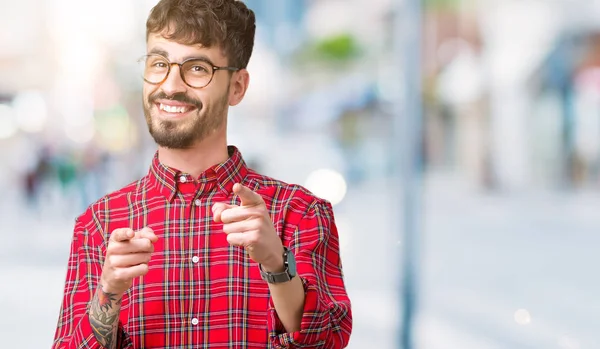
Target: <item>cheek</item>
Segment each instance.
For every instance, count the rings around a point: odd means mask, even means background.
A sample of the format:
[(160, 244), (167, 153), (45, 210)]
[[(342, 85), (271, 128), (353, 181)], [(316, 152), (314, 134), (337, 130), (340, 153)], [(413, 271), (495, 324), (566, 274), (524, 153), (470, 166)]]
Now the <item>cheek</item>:
[(143, 101), (145, 105), (149, 105), (149, 103), (148, 101), (150, 96), (154, 93), (155, 93), (155, 87), (147, 84), (144, 84), (142, 92)]
[(196, 102), (199, 102), (202, 107), (201, 109), (206, 109), (206, 108), (211, 106), (214, 102), (214, 98), (211, 94), (207, 93), (197, 93), (199, 92), (194, 93), (193, 91), (188, 91), (187, 95), (193, 100)]

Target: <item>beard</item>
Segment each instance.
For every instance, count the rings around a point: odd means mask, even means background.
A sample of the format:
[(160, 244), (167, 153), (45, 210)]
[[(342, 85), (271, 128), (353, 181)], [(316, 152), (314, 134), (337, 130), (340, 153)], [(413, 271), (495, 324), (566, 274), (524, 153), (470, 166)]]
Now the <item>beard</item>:
[[(214, 105), (205, 105), (199, 100), (190, 97), (184, 93), (178, 93), (168, 96), (161, 91), (149, 96), (147, 101), (143, 103), (145, 117), (149, 131), (154, 140), (159, 146), (171, 149), (184, 149), (192, 147), (196, 143), (200, 142), (205, 139), (223, 124), (228, 103), (229, 87), (224, 95), (219, 98)], [(196, 109), (192, 111), (190, 115), (181, 120), (164, 120), (152, 115), (152, 109), (156, 106), (155, 101), (159, 99), (167, 99), (181, 102), (193, 105)]]

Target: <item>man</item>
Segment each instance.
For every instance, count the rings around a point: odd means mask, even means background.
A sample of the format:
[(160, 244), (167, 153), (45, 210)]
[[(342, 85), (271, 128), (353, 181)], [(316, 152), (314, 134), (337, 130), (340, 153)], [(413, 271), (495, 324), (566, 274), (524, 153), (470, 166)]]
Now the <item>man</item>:
[(140, 61), (144, 68), (143, 104), (149, 131), (159, 147), (146, 177), (94, 203), (76, 221), (63, 300), (53, 348), (341, 348), (347, 345), (352, 327), (351, 308), (343, 280), (337, 232), (330, 204), (312, 195), (302, 187), (288, 184), (263, 176), (247, 168), (238, 149), (226, 144), (227, 109), (241, 102), (249, 84), (247, 66), (253, 47), (255, 24), (254, 14), (239, 0), (161, 0), (153, 9), (147, 21), (147, 55)]

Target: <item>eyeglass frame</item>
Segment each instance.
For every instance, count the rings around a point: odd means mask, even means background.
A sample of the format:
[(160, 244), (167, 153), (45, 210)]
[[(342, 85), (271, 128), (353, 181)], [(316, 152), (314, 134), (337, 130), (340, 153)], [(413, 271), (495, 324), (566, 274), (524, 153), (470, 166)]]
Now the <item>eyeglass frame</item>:
[[(143, 56), (138, 59), (138, 63), (140, 63), (144, 60), (151, 56), (157, 56), (163, 58), (166, 62), (168, 66), (168, 69), (166, 74), (162, 81), (158, 82), (154, 82), (148, 81), (143, 75), (143, 80), (148, 83), (154, 85), (159, 85), (163, 83), (167, 80), (169, 76), (173, 65), (178, 65), (181, 80), (190, 88), (199, 89), (207, 87), (212, 81), (214, 77), (216, 71), (222, 70), (225, 71), (238, 71), (242, 70), (242, 68), (227, 66), (215, 66), (212, 62), (207, 59), (200, 57), (192, 57), (187, 59), (180, 63), (175, 62), (171, 62), (169, 59), (162, 55), (157, 53), (152, 53)], [(212, 67), (211, 76), (207, 83), (203, 86), (197, 87), (190, 85), (186, 80), (184, 76), (183, 69), (183, 65), (190, 61), (201, 61), (208, 64)], [(144, 66), (144, 76), (145, 74), (145, 68)]]

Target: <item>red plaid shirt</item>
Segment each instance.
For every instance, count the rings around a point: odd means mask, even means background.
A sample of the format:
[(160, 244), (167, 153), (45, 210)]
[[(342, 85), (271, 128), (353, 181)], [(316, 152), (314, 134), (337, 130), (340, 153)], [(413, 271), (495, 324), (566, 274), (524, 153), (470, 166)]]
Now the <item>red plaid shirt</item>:
[[(230, 159), (209, 169), (196, 179), (187, 174), (162, 165), (155, 155), (148, 175), (91, 205), (86, 212), (77, 219), (69, 259), (63, 301), (59, 317), (53, 348), (103, 348), (95, 339), (88, 318), (88, 305), (98, 285), (110, 232), (118, 228), (140, 229), (146, 226), (152, 228), (158, 237), (148, 274), (134, 280), (132, 286), (123, 297), (119, 325), (119, 348), (341, 348), (347, 345), (352, 328), (351, 307), (345, 288), (339, 254), (338, 236), (330, 204), (312, 195), (302, 187), (288, 184), (260, 175), (246, 167), (241, 155), (235, 147), (229, 147)], [(210, 207), (216, 202), (226, 202), (239, 205), (239, 198), (231, 193), (235, 182), (240, 182), (262, 195), (276, 228), (284, 244), (296, 255), (298, 275), (302, 278), (306, 294), (301, 331), (286, 334), (271, 301), (267, 283), (260, 278), (258, 267), (242, 248), (230, 246), (220, 224), (213, 221)]]

